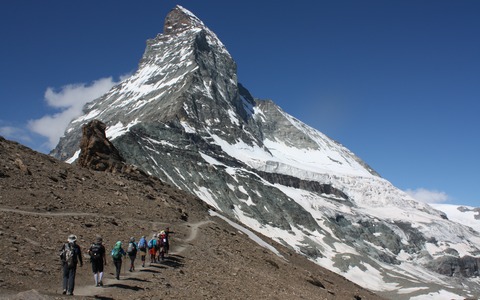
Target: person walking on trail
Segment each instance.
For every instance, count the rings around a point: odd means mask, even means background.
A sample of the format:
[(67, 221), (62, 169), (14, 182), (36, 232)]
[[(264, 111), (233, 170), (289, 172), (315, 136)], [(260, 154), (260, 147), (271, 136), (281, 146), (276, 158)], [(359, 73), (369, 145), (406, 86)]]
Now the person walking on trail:
[(142, 263), (142, 267), (145, 267), (145, 263), (147, 248), (147, 244), (146, 237), (144, 236), (142, 236), (139, 241), (138, 245), (138, 249), (140, 252), (141, 259)]
[(166, 249), (167, 241), (165, 232), (162, 230), (159, 234), (159, 260), (163, 261), (166, 253)]
[(155, 263), (156, 263), (156, 259), (157, 245), (158, 243), (156, 234), (154, 234), (152, 238), (148, 241), (147, 246), (149, 250), (150, 258), (150, 264)]
[(75, 279), (77, 264), (80, 263), (80, 267), (84, 266), (83, 265), (83, 261), (80, 246), (76, 244), (77, 237), (73, 234), (68, 236), (67, 243), (63, 244), (63, 245), (60, 251), (60, 257), (62, 262), (63, 280), (63, 294), (73, 295), (75, 283)]
[(134, 263), (136, 258), (138, 246), (137, 245), (135, 242), (135, 238), (133, 237), (131, 237), (127, 248), (127, 253), (130, 259), (130, 267), (129, 271), (131, 272), (135, 270)]
[(92, 244), (88, 252), (90, 256), (90, 262), (91, 260), (93, 275), (94, 273), (95, 286), (103, 286), (103, 280), (104, 268), (107, 264), (106, 257), (106, 250), (102, 242), (102, 238), (99, 236), (97, 236), (95, 243)]
[(114, 247), (111, 252), (112, 259), (116, 269), (115, 277), (118, 281), (119, 279), (121, 270), (122, 262), (122, 257), (123, 257), (127, 256), (125, 251), (122, 247), (122, 243), (121, 241), (117, 241)]
[(168, 227), (166, 227), (165, 231), (164, 229), (165, 239), (165, 254), (168, 254), (169, 248), (169, 236), (170, 234), (174, 234), (174, 232), (169, 230), (171, 229)]

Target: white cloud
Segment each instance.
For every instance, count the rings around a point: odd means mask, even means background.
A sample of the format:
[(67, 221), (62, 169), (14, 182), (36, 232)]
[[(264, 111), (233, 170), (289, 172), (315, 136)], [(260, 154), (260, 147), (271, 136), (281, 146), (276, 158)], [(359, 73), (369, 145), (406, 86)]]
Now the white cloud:
[(8, 139), (13, 139), (19, 141), (27, 142), (31, 142), (32, 140), (28, 135), (28, 133), (23, 129), (17, 127), (7, 126), (0, 126), (0, 136), (2, 136)]
[(449, 200), (449, 196), (444, 192), (433, 190), (428, 190), (423, 188), (419, 188), (414, 190), (409, 189), (405, 191), (405, 192), (418, 201), (426, 203), (441, 203), (445, 202)]
[(47, 146), (51, 149), (55, 147), (70, 121), (82, 114), (82, 109), (85, 104), (101, 96), (118, 83), (114, 81), (112, 77), (98, 79), (90, 84), (70, 84), (63, 87), (57, 91), (50, 87), (46, 90), (44, 97), (49, 106), (61, 111), (51, 115), (47, 115), (40, 118), (28, 121), (28, 128), (34, 132), (48, 138)]

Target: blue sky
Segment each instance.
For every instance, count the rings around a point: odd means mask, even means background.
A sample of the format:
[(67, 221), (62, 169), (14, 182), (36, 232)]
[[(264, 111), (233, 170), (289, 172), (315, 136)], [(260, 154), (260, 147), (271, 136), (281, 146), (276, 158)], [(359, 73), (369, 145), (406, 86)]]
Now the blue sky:
[(69, 119), (79, 112), (84, 103), (99, 96), (122, 78), (134, 72), (143, 53), (146, 40), (162, 32), (165, 15), (178, 3), (190, 10), (218, 35), (238, 64), (238, 79), (255, 97), (273, 100), (287, 112), (346, 146), (397, 187), (413, 193), (419, 200), (480, 206), (479, 175), (480, 157), (480, 1), (473, 0), (395, 1), (331, 1), (309, 0), (287, 1), (230, 1), (208, 0), (172, 1), (160, 0), (125, 1), (119, 0), (49, 1), (24, 0), (20, 1), (3, 1), (0, 5), (0, 135), (46, 153), (53, 147)]

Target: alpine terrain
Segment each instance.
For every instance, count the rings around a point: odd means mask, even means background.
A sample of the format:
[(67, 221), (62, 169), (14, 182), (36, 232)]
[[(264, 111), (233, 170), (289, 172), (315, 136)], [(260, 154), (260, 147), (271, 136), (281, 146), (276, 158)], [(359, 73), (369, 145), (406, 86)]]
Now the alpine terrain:
[(106, 124), (106, 134), (126, 162), (184, 191), (197, 196), (222, 213), (267, 236), (350, 280), (383, 296), (393, 299), (454, 298), (479, 297), (480, 233), (472, 228), (449, 219), (445, 213), (418, 202), (383, 178), (345, 147), (285, 112), (272, 101), (256, 99), (237, 80), (236, 63), (218, 37), (194, 15), (183, 7), (177, 6), (167, 15), (162, 33), (149, 40), (136, 72), (104, 95), (85, 106), (83, 115), (71, 122), (56, 148), (51, 153), (54, 157), (72, 163), (79, 157), (82, 126), (96, 119)]

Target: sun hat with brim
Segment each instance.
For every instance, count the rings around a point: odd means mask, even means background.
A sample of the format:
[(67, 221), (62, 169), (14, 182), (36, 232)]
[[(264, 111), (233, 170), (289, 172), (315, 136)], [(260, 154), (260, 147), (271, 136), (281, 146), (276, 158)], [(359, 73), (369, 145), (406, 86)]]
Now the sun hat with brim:
[(77, 236), (72, 234), (73, 235), (69, 235), (68, 238), (68, 242), (72, 243), (76, 241), (77, 240)]

